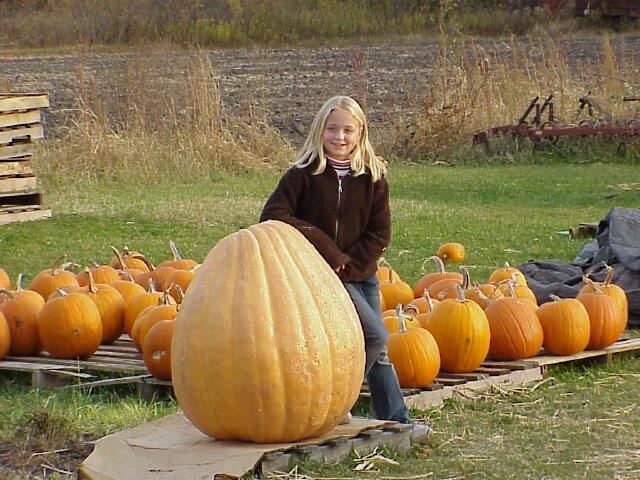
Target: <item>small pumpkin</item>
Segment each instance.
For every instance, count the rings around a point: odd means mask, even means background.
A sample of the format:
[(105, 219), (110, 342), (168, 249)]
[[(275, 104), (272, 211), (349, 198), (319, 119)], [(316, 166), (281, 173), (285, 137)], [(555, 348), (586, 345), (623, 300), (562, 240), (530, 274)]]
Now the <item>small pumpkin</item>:
[(590, 336), (586, 349), (593, 350), (604, 349), (618, 340), (626, 325), (622, 320), (619, 314), (618, 306), (613, 297), (606, 295), (597, 288), (592, 292), (584, 292), (579, 294), (576, 298), (584, 305), (589, 317), (590, 325)]
[(47, 301), (38, 314), (38, 329), (43, 348), (55, 358), (86, 358), (93, 354), (100, 346), (102, 339), (102, 323), (98, 309), (92, 300), (82, 293), (70, 293), (60, 292), (61, 296)]
[(131, 251), (125, 246), (122, 252), (121, 252), (113, 246), (110, 247), (113, 252), (113, 256), (109, 264), (116, 269), (134, 269), (142, 271), (150, 271), (145, 257), (140, 253), (135, 251)]
[(399, 304), (406, 305), (414, 299), (413, 289), (406, 283), (401, 280), (394, 280), (393, 270), (388, 270), (388, 276), (386, 280), (380, 282), (379, 288), (384, 298), (385, 305), (395, 305)]
[[(150, 291), (146, 291), (145, 293), (134, 296), (127, 305), (125, 309), (124, 326), (124, 331), (130, 335), (134, 324), (141, 313), (145, 308), (158, 305), (158, 301), (162, 301), (163, 296), (163, 292), (158, 292), (151, 288)], [(175, 300), (170, 296), (168, 302), (176, 304)]]
[(489, 355), (493, 358), (499, 360), (513, 360), (529, 358), (535, 355), (540, 351), (543, 341), (543, 330), (539, 320), (533, 309), (522, 300), (511, 297), (504, 297), (489, 304), (484, 310), (488, 320), (491, 334), (490, 341)]
[(484, 312), (477, 303), (465, 299), (463, 289), (457, 285), (456, 290), (459, 297), (441, 302), (435, 307), (427, 324), (427, 328), (432, 334), (437, 342), (440, 353), (442, 370), (454, 373), (462, 373), (471, 372), (479, 367), (485, 359), (488, 353), (490, 344), (490, 330), (488, 321)]
[(628, 320), (628, 301), (626, 293), (621, 287), (613, 283), (613, 267), (606, 265), (607, 275), (602, 283), (598, 283), (594, 282), (586, 276), (582, 277), (585, 284), (578, 293), (592, 293), (597, 290), (599, 290), (604, 294), (613, 298), (617, 305), (621, 323), (627, 324)]
[(116, 281), (110, 283), (109, 285), (116, 289), (121, 295), (125, 303), (125, 306), (129, 304), (130, 300), (135, 296), (146, 292), (145, 288), (134, 282), (129, 274), (128, 278), (122, 278)]
[(465, 250), (464, 246), (460, 243), (454, 242), (449, 242), (443, 244), (437, 249), (436, 256), (440, 258), (444, 263), (463, 263), (465, 256)]
[(174, 302), (170, 304), (170, 295), (165, 291), (162, 298), (157, 305), (148, 307), (142, 311), (134, 323), (131, 333), (131, 337), (134, 344), (141, 351), (146, 335), (151, 327), (160, 321), (165, 320), (173, 320), (177, 317), (178, 305)]
[(179, 252), (177, 247), (171, 239), (169, 242), (169, 246), (172, 253), (173, 259), (164, 261), (158, 265), (159, 268), (167, 266), (173, 268), (177, 270), (188, 270), (192, 269), (198, 265), (196, 261), (192, 259), (183, 259)]
[(175, 324), (175, 320), (161, 320), (150, 328), (142, 344), (143, 360), (151, 375), (162, 380), (171, 380), (171, 346)]
[(69, 286), (79, 286), (76, 275), (72, 272), (65, 269), (72, 265), (70, 262), (61, 264), (66, 257), (66, 253), (56, 259), (50, 268), (43, 270), (36, 274), (29, 284), (28, 289), (35, 291), (41, 295), (44, 299), (48, 299), (52, 292), (59, 288)]
[(415, 316), (417, 313), (417, 308), (413, 306), (408, 306), (405, 308), (400, 304), (398, 304), (394, 313), (394, 315), (387, 315), (383, 316), (383, 325), (389, 334), (398, 330), (398, 327), (401, 321), (406, 328), (420, 328), (421, 326), (419, 322), (415, 320)]
[(461, 286), (463, 290), (467, 290), (469, 283), (469, 275), (468, 270), (464, 267), (460, 267), (462, 278), (454, 277), (449, 277), (436, 281), (427, 288), (429, 295), (439, 301), (449, 298), (457, 298), (457, 286)]
[(89, 278), (88, 271), (90, 271), (93, 278), (94, 283), (99, 284), (109, 284), (120, 279), (118, 272), (112, 267), (108, 265), (99, 265), (92, 261), (93, 266), (88, 268), (83, 269), (77, 273), (76, 277), (80, 286), (83, 287), (89, 285)]
[(393, 269), (389, 263), (384, 257), (380, 257), (378, 261), (378, 265), (376, 273), (376, 277), (379, 283), (388, 282), (390, 277), (394, 282), (398, 282), (402, 281), (400, 275)]
[(482, 308), (485, 309), (492, 302), (504, 297), (503, 292), (496, 285), (489, 283), (479, 284), (475, 283), (469, 288), (465, 289), (464, 293), (466, 298), (475, 302)]
[(552, 301), (540, 305), (536, 312), (543, 329), (543, 347), (552, 354), (562, 356), (575, 354), (584, 350), (589, 342), (590, 332), (590, 324), (588, 312), (581, 302), (573, 298), (562, 299), (551, 294)]
[(99, 311), (102, 324), (102, 344), (111, 344), (121, 336), (124, 326), (124, 318), (126, 306), (123, 298), (117, 289), (109, 285), (95, 283), (91, 269), (86, 269), (89, 284), (84, 287), (82, 293), (88, 296), (95, 304)]
[(395, 369), (401, 388), (423, 388), (433, 382), (440, 369), (440, 356), (437, 344), (431, 333), (422, 328), (405, 328), (405, 323), (403, 318), (399, 323), (398, 330), (390, 334), (387, 342), (388, 356)]
[(515, 281), (517, 285), (527, 286), (527, 282), (525, 277), (523, 273), (518, 269), (510, 265), (509, 262), (505, 262), (504, 266), (495, 270), (490, 274), (489, 278), (489, 282), (497, 284), (504, 280), (511, 280)]
[(18, 278), (17, 287), (16, 291), (0, 290), (0, 312), (4, 315), (9, 327), (11, 334), (11, 342), (10, 353), (13, 355), (35, 355), (39, 353), (41, 349), (41, 344), (38, 331), (38, 314), (46, 302), (37, 292), (21, 289), (21, 283), (22, 275), (20, 274)]
[(4, 358), (10, 351), (11, 339), (9, 326), (2, 312), (0, 312), (0, 360)]
[[(425, 290), (429, 288), (434, 283), (440, 280), (451, 278), (458, 278), (462, 282), (462, 274), (458, 272), (446, 272), (444, 264), (440, 258), (436, 256), (432, 256), (423, 261), (421, 268), (422, 276), (415, 285), (414, 290), (414, 297), (418, 298), (422, 296)], [(426, 272), (426, 263), (433, 261), (436, 265), (436, 272)]]

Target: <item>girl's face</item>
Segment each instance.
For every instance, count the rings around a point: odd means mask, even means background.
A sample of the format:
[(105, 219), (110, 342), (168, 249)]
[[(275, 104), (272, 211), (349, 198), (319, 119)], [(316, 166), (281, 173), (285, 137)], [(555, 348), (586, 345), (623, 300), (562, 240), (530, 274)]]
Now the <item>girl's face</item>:
[(337, 160), (348, 160), (361, 135), (361, 127), (357, 120), (348, 111), (338, 108), (336, 108), (329, 113), (324, 131), (323, 142), (324, 153), (328, 156)]

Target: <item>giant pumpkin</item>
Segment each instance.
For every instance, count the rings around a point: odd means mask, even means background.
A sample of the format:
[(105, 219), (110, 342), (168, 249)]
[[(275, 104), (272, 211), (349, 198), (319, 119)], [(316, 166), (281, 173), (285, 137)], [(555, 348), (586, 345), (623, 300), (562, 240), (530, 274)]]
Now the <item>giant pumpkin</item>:
[(361, 326), (354, 306), (341, 281), (310, 243), (294, 228), (282, 222), (266, 221), (225, 237), (211, 250), (197, 272), (178, 313), (172, 346), (172, 382), (177, 399), (185, 414), (198, 429), (220, 440), (237, 439), (260, 443), (291, 442), (320, 435), (330, 430), (345, 416), (358, 398), (364, 374), (364, 341)]

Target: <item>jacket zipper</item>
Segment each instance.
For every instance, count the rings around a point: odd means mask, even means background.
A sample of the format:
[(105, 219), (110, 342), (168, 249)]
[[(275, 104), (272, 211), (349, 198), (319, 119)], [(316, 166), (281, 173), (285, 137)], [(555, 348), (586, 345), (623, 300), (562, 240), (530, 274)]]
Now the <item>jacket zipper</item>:
[(337, 244), (338, 235), (339, 221), (340, 208), (342, 188), (342, 178), (338, 177), (338, 195), (337, 210), (336, 214), (335, 233), (334, 242)]

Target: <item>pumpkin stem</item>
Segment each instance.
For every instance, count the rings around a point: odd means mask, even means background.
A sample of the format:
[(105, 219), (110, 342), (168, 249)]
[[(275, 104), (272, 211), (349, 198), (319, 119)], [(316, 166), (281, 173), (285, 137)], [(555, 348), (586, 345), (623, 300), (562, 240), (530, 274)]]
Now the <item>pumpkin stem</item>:
[(405, 323), (405, 318), (404, 316), (400, 316), (399, 318), (398, 316), (398, 333), (404, 333), (407, 331)]
[(472, 288), (477, 294), (480, 299), (488, 304), (489, 304), (495, 301), (495, 299), (492, 299), (486, 296), (480, 287), (476, 282)]
[(605, 262), (604, 264), (607, 271), (607, 274), (603, 282), (603, 287), (607, 287), (611, 284), (613, 277), (613, 267), (609, 265)]
[(89, 261), (89, 263), (92, 267), (96, 268), (100, 267), (100, 264), (94, 260), (93, 259)]
[(181, 304), (184, 298), (184, 292), (182, 288), (179, 284), (172, 284), (169, 288), (170, 291), (172, 288), (175, 293), (176, 303)]
[(65, 297), (69, 295), (69, 291), (68, 293), (64, 288), (60, 288), (56, 289), (56, 291), (59, 295), (61, 297)]
[(514, 278), (514, 280), (509, 280), (507, 283), (507, 289), (510, 297), (515, 298), (517, 298), (517, 296), (515, 292), (515, 286), (517, 285), (515, 280), (515, 276), (513, 276)]
[(435, 262), (437, 271), (436, 273), (440, 273), (440, 274), (445, 272), (445, 266), (441, 258), (439, 257), (434, 255), (429, 257), (422, 262), (421, 268), (421, 272), (423, 275), (427, 273), (426, 268), (426, 264), (431, 261)]
[(411, 317), (415, 317), (419, 312), (418, 313), (418, 309), (415, 305), (411, 304), (407, 304), (404, 308), (402, 312), (406, 315)]
[(67, 255), (66, 253), (62, 255), (55, 259), (51, 267), (51, 275), (56, 275), (56, 273), (64, 259), (68, 256)]
[(150, 271), (154, 271), (156, 268), (144, 255), (137, 253), (135, 253), (130, 255), (132, 256), (130, 257), (141, 260), (146, 264)]
[(97, 293), (97, 288), (90, 268), (87, 267), (85, 270), (88, 276), (89, 284), (89, 292), (93, 293), (93, 294)]
[(148, 292), (153, 293), (158, 293), (155, 287), (155, 285), (152, 277), (150, 275), (148, 278), (148, 286), (147, 288)]
[(562, 299), (562, 298), (554, 294), (551, 294), (550, 297), (553, 301), (561, 301)]
[(121, 254), (116, 247), (112, 246), (110, 246), (117, 260), (120, 265), (120, 269), (126, 271), (127, 267), (125, 263)]
[(22, 283), (24, 276), (22, 272), (21, 271), (18, 275), (16, 283), (16, 291), (23, 291)]
[(169, 246), (173, 256), (173, 259), (177, 261), (178, 260), (182, 260), (182, 258), (175, 244), (172, 240), (169, 240)]
[(467, 268), (463, 266), (460, 266), (459, 269), (462, 275), (462, 288), (466, 290), (469, 286), (470, 281), (470, 277), (469, 272)]
[(427, 289), (424, 289), (423, 297), (427, 300), (427, 304), (428, 306), (429, 312), (433, 311), (434, 307), (433, 300), (430, 295)]
[(456, 300), (461, 303), (467, 302), (466, 301), (464, 291), (461, 285), (456, 284), (447, 288), (456, 288), (457, 298)]

